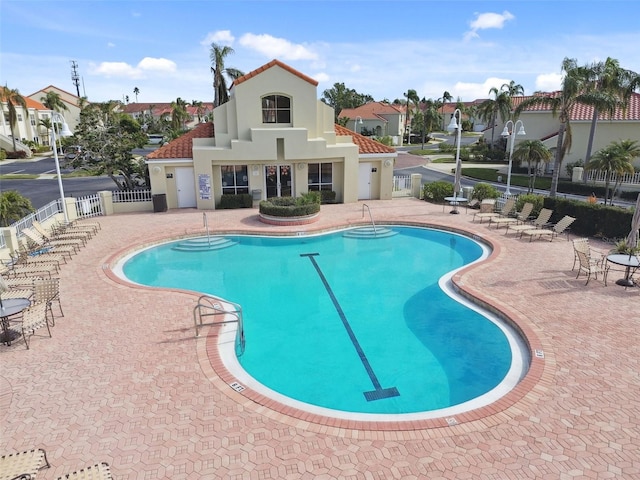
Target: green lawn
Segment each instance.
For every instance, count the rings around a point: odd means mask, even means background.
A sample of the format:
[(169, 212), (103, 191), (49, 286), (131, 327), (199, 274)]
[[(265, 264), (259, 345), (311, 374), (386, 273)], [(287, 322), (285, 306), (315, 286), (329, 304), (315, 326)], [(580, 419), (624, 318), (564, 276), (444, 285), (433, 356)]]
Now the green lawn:
[[(506, 174), (499, 174), (498, 170), (485, 168), (462, 168), (462, 175), (479, 180), (491, 182), (498, 182), (498, 176), (502, 176), (502, 183), (506, 183)], [(524, 187), (528, 187), (528, 175), (512, 174), (510, 183), (514, 186)], [(551, 178), (547, 177), (536, 177), (535, 188), (543, 190), (549, 190), (551, 186)]]

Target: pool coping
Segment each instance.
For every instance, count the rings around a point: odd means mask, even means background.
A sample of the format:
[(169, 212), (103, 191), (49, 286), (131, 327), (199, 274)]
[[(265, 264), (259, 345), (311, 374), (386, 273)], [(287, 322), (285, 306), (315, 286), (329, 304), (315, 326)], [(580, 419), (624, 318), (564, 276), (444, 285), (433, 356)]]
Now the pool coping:
[[(429, 222), (381, 221), (377, 225), (396, 225), (432, 228), (464, 235), (489, 246), (491, 250), (487, 258), (462, 268), (450, 278), (455, 291), (509, 323), (522, 337), (529, 350), (530, 358), (528, 371), (513, 389), (491, 404), (450, 416), (424, 419), (389, 421), (368, 421), (345, 419), (316, 414), (287, 405), (246, 387), (239, 391), (233, 387), (238, 383), (236, 378), (226, 367), (219, 353), (218, 342), (220, 332), (218, 327), (204, 327), (203, 341), (197, 341), (197, 357), (204, 374), (210, 382), (234, 401), (263, 415), (294, 426), (323, 433), (329, 427), (340, 432), (359, 431), (398, 432), (474, 426), (482, 428), (506, 422), (519, 415), (544, 394), (551, 384), (555, 362), (552, 347), (535, 324), (516, 310), (494, 298), (487, 296), (465, 279), (468, 273), (486, 268), (503, 253), (500, 246), (481, 234), (464, 229), (440, 225)], [(114, 272), (113, 268), (126, 256), (141, 249), (179, 239), (202, 236), (202, 232), (191, 234), (158, 236), (136, 245), (130, 245), (110, 255), (101, 266), (102, 273), (115, 283), (131, 288), (137, 288), (157, 291), (159, 288), (140, 285), (126, 281)], [(294, 236), (296, 232), (266, 232), (262, 230), (240, 230), (217, 231), (216, 235)], [(346, 224), (308, 230), (305, 234), (312, 235), (370, 224), (367, 222)], [(162, 288), (163, 291), (186, 294), (196, 300), (202, 293), (187, 290)]]

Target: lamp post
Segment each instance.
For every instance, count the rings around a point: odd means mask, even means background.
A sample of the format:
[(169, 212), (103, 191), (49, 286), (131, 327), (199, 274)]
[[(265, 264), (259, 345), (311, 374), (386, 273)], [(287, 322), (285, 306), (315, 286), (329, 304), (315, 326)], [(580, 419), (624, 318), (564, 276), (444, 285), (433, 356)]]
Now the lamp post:
[[(456, 108), (452, 115), (450, 124), (448, 125), (447, 130), (450, 132), (457, 131), (456, 148), (456, 165), (454, 185), (454, 197), (457, 197), (461, 188), (461, 167), (460, 154), (461, 132), (462, 130), (461, 113), (460, 109)], [(457, 114), (459, 122), (456, 119), (456, 114)]]
[(64, 219), (65, 223), (69, 222), (65, 199), (64, 191), (62, 181), (59, 161), (56, 134), (56, 125), (59, 121), (62, 125), (59, 135), (61, 137), (66, 137), (74, 135), (70, 130), (63, 116), (59, 112), (52, 111), (52, 138), (57, 178)]
[[(511, 195), (510, 188), (511, 177), (512, 161), (515, 140), (515, 136), (519, 135), (523, 136), (526, 135), (523, 124), (522, 120), (518, 120), (514, 123), (512, 120), (508, 120), (505, 125), (503, 132), (502, 131), (501, 136), (505, 138), (510, 137), (510, 142), (509, 157), (507, 179), (507, 184), (505, 193), (507, 196)], [(509, 133), (508, 126), (510, 123), (513, 128), (511, 133)], [(520, 123), (520, 128), (518, 131), (517, 128)], [(516, 129), (518, 133), (515, 133)]]
[(362, 117), (361, 116), (357, 116), (355, 119), (354, 128), (355, 133), (359, 133), (357, 132), (357, 128), (358, 124), (362, 125), (363, 123)]

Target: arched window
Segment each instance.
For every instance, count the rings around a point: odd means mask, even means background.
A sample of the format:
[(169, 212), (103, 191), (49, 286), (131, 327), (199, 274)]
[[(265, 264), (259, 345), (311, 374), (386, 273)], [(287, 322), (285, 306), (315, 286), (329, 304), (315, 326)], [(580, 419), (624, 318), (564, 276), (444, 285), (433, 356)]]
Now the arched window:
[(291, 99), (288, 97), (280, 95), (269, 95), (262, 98), (262, 113), (263, 123), (270, 123), (287, 124), (291, 123)]

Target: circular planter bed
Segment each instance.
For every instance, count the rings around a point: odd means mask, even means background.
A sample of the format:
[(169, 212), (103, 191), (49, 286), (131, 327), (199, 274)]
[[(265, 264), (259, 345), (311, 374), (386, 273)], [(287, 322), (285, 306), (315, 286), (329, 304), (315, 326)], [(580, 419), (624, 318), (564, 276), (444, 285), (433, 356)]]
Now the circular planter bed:
[(259, 209), (259, 217), (261, 222), (273, 225), (280, 225), (284, 226), (293, 225), (303, 225), (315, 222), (319, 219), (320, 205), (320, 196), (315, 192), (311, 192), (299, 198), (285, 197), (274, 198), (260, 202)]

